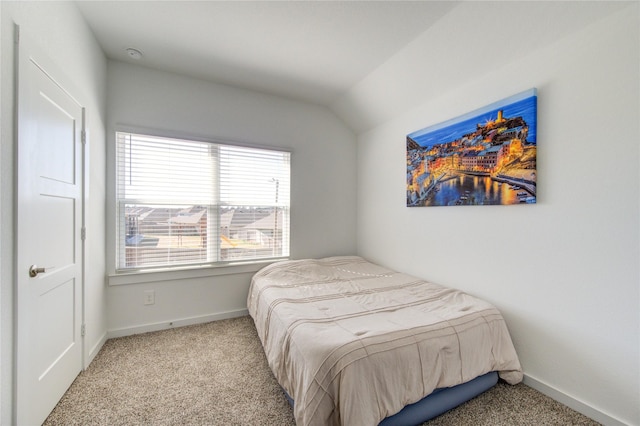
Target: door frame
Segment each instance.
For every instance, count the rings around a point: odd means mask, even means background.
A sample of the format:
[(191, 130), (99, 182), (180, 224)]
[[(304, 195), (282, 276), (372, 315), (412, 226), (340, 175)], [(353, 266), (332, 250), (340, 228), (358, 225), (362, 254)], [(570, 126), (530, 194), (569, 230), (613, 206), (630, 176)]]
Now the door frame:
[(18, 243), (20, 239), (18, 222), (19, 218), (20, 174), (19, 166), (20, 142), (22, 134), (20, 123), (20, 84), (25, 72), (24, 67), (20, 64), (29, 58), (35, 58), (35, 62), (48, 77), (68, 96), (74, 100), (81, 109), (82, 142), (79, 146), (81, 151), (78, 157), (80, 162), (80, 198), (80, 215), (78, 219), (81, 231), (78, 265), (79, 295), (80, 328), (79, 332), (80, 360), (79, 371), (83, 371), (85, 367), (86, 353), (85, 329), (86, 237), (86, 206), (87, 146), (86, 107), (79, 101), (78, 94), (81, 93), (74, 84), (54, 61), (33, 40), (29, 35), (22, 31), (19, 25), (14, 23), (14, 135), (14, 156), (13, 211), (13, 229), (14, 237), (12, 242), (14, 255), (13, 264), (14, 283), (13, 296), (13, 351), (12, 415), (13, 423), (18, 425), (20, 401), (18, 399), (18, 376), (20, 372), (18, 365), (18, 353), (19, 343), (24, 337), (20, 336), (21, 320), (21, 315), (19, 303), (20, 286), (23, 280), (24, 268), (19, 264)]

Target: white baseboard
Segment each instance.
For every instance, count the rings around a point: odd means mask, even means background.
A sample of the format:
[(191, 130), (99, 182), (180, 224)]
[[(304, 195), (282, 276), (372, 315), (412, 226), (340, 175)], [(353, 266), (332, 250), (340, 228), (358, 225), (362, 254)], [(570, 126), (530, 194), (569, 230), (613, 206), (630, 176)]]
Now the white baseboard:
[(576, 411), (606, 426), (627, 426), (627, 423), (619, 420), (559, 390), (545, 383), (526, 374), (524, 376), (524, 384), (563, 404)]
[(100, 338), (96, 344), (92, 347), (84, 361), (84, 365), (83, 369), (87, 369), (90, 364), (101, 349), (108, 337), (107, 336), (107, 332), (105, 332)]
[(163, 330), (197, 324), (232, 318), (248, 315), (248, 309), (241, 309), (239, 310), (229, 311), (201, 316), (178, 319), (143, 325), (110, 330), (107, 333), (107, 338), (111, 338), (122, 337), (131, 335)]

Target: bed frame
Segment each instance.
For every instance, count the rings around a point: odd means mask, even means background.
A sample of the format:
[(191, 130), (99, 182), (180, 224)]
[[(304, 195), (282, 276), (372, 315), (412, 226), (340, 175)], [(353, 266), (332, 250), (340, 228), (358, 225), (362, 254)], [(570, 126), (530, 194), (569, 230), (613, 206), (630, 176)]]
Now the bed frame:
[[(448, 388), (442, 388), (434, 390), (431, 394), (425, 397), (416, 403), (405, 406), (401, 411), (384, 419), (378, 426), (401, 426), (418, 425), (436, 417), (466, 402), (490, 389), (498, 383), (498, 372), (490, 372), (464, 383)], [(293, 409), (294, 404), (294, 400), (283, 390), (284, 395)]]

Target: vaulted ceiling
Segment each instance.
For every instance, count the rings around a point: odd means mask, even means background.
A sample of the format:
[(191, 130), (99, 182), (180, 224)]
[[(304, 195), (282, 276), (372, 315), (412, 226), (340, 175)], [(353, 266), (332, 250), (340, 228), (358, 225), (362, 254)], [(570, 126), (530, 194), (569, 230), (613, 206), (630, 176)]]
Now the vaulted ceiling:
[[(78, 6), (108, 57), (221, 83), (238, 86), (327, 106), (422, 32), (454, 6), (456, 2), (384, 1), (79, 1)], [(130, 47), (137, 49), (144, 55), (136, 61), (125, 50)]]
[[(355, 131), (360, 132), (391, 118), (403, 108), (415, 107), (415, 103), (439, 96), (469, 81), (554, 42), (623, 6), (625, 2), (595, 1), (406, 1), (398, 0), (376, 1), (165, 1), (143, 0), (139, 1), (76, 1), (77, 5), (108, 58), (224, 84), (317, 104), (329, 107)], [(134, 60), (126, 48), (136, 48), (143, 56)]]

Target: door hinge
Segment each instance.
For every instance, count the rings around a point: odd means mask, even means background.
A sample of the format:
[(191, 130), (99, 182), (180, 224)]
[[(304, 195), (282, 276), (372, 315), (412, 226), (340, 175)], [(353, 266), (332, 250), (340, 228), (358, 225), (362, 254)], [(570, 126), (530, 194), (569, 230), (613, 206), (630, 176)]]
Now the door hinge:
[(81, 230), (81, 240), (84, 241), (86, 240), (86, 227), (82, 227)]
[(84, 337), (86, 333), (86, 326), (87, 325), (83, 324), (81, 326), (81, 336)]
[(87, 135), (86, 130), (82, 130), (81, 133), (81, 140), (83, 144), (86, 144), (87, 140)]

